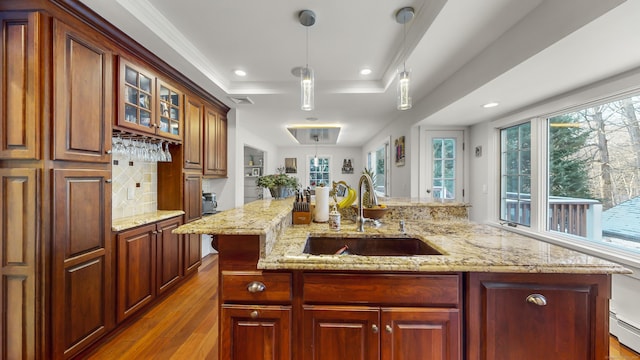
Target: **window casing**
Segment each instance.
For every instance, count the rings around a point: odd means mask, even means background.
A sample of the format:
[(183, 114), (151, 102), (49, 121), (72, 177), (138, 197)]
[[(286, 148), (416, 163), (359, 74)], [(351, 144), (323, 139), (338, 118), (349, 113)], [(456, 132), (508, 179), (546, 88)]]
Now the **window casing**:
[(317, 156), (318, 161), (316, 166), (315, 162), (314, 157), (308, 157), (309, 171), (308, 177), (309, 179), (309, 185), (313, 190), (317, 185), (329, 186), (331, 185), (330, 170), (330, 157), (323, 157)]
[[(636, 94), (604, 100), (598, 103), (578, 106), (573, 110), (538, 118), (532, 118), (529, 122), (499, 129), (500, 139), (500, 220), (530, 226), (530, 231), (557, 238), (582, 248), (592, 248), (607, 253), (628, 254), (636, 258), (640, 255), (640, 224), (640, 210), (640, 160), (640, 97)], [(515, 139), (521, 142), (526, 124), (530, 124), (529, 154), (520, 146), (515, 145)]]

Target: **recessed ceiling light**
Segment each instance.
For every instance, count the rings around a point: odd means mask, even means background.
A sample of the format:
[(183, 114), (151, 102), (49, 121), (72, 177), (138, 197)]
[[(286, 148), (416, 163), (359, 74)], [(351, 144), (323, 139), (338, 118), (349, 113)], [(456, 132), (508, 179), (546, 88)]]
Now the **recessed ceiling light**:
[(234, 71), (235, 75), (243, 77), (247, 75), (246, 71), (239, 69)]
[(495, 102), (489, 102), (491, 103), (487, 103), (482, 106), (485, 108), (490, 108), (495, 107), (499, 105), (499, 103)]
[(368, 68), (364, 68), (360, 70), (360, 74), (363, 75), (368, 75), (372, 73), (372, 70)]

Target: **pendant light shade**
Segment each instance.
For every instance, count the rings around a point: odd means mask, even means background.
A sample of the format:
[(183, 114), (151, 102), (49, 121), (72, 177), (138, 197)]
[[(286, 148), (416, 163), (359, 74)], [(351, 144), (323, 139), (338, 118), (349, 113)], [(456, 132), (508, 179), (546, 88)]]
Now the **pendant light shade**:
[(410, 70), (403, 69), (403, 70), (398, 72), (397, 87), (397, 110), (406, 110), (411, 109), (412, 105), (412, 100), (410, 94)]
[(302, 10), (299, 14), (299, 18), (300, 24), (306, 27), (306, 65), (300, 70), (301, 92), (301, 109), (305, 111), (310, 111), (314, 109), (314, 71), (308, 66), (309, 50), (309, 27), (315, 24), (315, 13), (310, 10)]
[[(406, 58), (402, 64), (402, 68), (398, 70), (397, 89), (397, 110), (407, 110), (412, 108), (412, 101), (410, 93), (410, 70), (406, 70)], [(406, 51), (406, 23), (412, 20), (414, 16), (414, 9), (411, 7), (403, 7), (396, 14), (396, 21), (403, 25), (403, 51)]]
[(310, 111), (314, 109), (314, 71), (307, 66), (301, 69), (301, 109), (306, 111)]

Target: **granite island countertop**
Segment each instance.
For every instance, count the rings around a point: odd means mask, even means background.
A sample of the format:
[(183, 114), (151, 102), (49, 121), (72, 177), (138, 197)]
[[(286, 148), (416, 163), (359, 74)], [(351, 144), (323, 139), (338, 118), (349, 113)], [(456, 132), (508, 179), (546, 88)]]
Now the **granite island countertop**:
[[(340, 231), (330, 230), (327, 223), (312, 223), (308, 225), (291, 225), (291, 199), (254, 201), (240, 208), (224, 211), (213, 217), (202, 219), (179, 227), (174, 233), (190, 233), (236, 235), (261, 235), (261, 254), (257, 268), (273, 270), (390, 271), (451, 272), (502, 272), (537, 273), (629, 273), (630, 271), (620, 265), (592, 256), (511, 232), (501, 228), (470, 222), (465, 219), (455, 218), (440, 220), (430, 218), (428, 213), (423, 215), (424, 220), (405, 220), (405, 234), (400, 232), (397, 219), (383, 219), (384, 224), (378, 228), (368, 225), (363, 233), (357, 232), (354, 222), (343, 221)], [(362, 237), (406, 236), (418, 238), (440, 251), (443, 255), (387, 256), (331, 255), (310, 255), (303, 252), (306, 240), (309, 236)], [(389, 208), (405, 205), (401, 203), (389, 201)], [(461, 206), (452, 204), (456, 209)]]

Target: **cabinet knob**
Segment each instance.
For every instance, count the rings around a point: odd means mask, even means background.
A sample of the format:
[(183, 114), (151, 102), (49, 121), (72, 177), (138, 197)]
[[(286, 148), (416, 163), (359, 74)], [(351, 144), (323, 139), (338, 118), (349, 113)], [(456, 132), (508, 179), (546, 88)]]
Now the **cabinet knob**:
[(108, 150), (106, 150), (105, 153), (108, 154), (112, 154), (112, 150), (110, 149)]
[(250, 317), (253, 319), (254, 319), (258, 318), (259, 314), (260, 313), (256, 310), (254, 310), (250, 313)]
[(112, 183), (112, 179), (106, 179), (105, 182), (108, 183)]
[(247, 285), (247, 291), (251, 293), (256, 293), (263, 292), (266, 288), (265, 284), (261, 282), (255, 281), (253, 281)]
[(547, 299), (541, 294), (530, 294), (526, 299), (527, 302), (538, 306), (543, 306), (547, 305)]
[(186, 160), (185, 163), (189, 164), (192, 162), (190, 160)]
[(379, 329), (377, 325), (375, 323), (374, 325), (373, 323), (372, 328), (373, 333), (376, 333), (376, 335), (379, 331)]
[(390, 325), (386, 325), (385, 327), (385, 331), (388, 333), (392, 333), (392, 327)]

